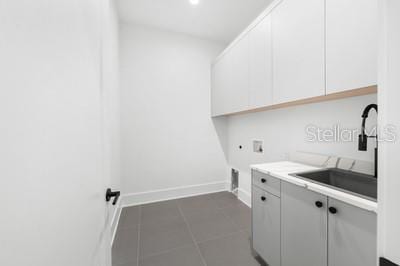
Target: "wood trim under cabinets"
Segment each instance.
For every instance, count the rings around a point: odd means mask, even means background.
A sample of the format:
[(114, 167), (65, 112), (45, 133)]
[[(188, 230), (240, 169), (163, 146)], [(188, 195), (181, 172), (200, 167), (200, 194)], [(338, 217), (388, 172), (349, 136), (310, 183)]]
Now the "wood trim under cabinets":
[(232, 113), (220, 115), (217, 116), (244, 114), (253, 113), (289, 107), (314, 103), (336, 100), (341, 99), (353, 97), (366, 95), (373, 94), (377, 93), (377, 85), (357, 89), (349, 90), (341, 92), (329, 94), (323, 96), (319, 96), (290, 102), (272, 105), (243, 111)]

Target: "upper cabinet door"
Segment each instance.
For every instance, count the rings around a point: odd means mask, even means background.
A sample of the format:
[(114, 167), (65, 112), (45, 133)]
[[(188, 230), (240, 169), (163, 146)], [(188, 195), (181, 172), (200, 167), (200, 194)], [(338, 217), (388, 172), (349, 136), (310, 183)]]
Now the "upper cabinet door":
[(273, 50), (273, 80), (274, 86), (273, 95), (275, 104), (287, 102), (318, 96), (325, 95), (325, 5), (323, 0), (283, 0), (272, 12)]
[(227, 54), (215, 62), (212, 68), (212, 77), (211, 100), (211, 108), (212, 116), (216, 116), (221, 115), (228, 113), (231, 108), (229, 100), (229, 92), (231, 81), (232, 63), (231, 65), (229, 53)]
[(327, 40), (326, 44), (327, 66), (327, 93), (333, 93), (352, 89), (361, 88), (377, 84), (377, 58), (378, 49), (377, 45), (378, 41), (378, 0), (326, 0), (326, 34)]
[(270, 14), (256, 26), (249, 32), (249, 47), (250, 49), (249, 54), (250, 58), (249, 67), (249, 109), (272, 105), (272, 41), (271, 18)]
[(211, 112), (212, 116), (217, 116), (223, 114), (221, 103), (221, 99), (223, 98), (223, 94), (222, 85), (223, 87), (222, 74), (223, 70), (222, 68), (222, 64), (221, 59), (213, 64), (211, 74)]
[(231, 64), (231, 68), (229, 90), (228, 94), (226, 96), (228, 101), (229, 109), (229, 113), (233, 113), (243, 111), (248, 109), (248, 97), (249, 75), (249, 42), (248, 35), (246, 35), (236, 43), (226, 55), (228, 56)]

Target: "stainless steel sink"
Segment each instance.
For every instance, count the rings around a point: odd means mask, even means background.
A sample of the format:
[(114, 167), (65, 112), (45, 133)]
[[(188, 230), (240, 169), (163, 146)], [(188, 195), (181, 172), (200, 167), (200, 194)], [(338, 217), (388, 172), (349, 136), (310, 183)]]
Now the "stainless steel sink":
[(327, 169), (301, 173), (292, 174), (292, 176), (303, 179), (307, 181), (320, 184), (335, 189), (352, 194), (371, 200), (376, 201), (377, 199), (377, 178), (371, 175), (367, 175), (359, 173), (352, 172), (334, 168), (335, 169)]

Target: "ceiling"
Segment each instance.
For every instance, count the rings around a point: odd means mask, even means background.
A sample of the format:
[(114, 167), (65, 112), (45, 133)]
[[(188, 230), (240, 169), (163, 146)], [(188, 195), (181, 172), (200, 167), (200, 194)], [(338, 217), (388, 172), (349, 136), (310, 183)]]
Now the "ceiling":
[(116, 0), (119, 16), (121, 21), (127, 23), (132, 23), (150, 26), (172, 31), (188, 34), (202, 38), (228, 43), (234, 39), (244, 28), (272, 2), (272, 0), (200, 0), (199, 5), (192, 5), (189, 0)]

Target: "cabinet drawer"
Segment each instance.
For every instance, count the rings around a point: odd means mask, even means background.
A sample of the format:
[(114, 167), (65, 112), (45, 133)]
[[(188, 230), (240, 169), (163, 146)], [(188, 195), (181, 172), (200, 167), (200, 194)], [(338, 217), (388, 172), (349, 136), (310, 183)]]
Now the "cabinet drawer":
[(252, 170), (252, 174), (253, 184), (254, 185), (276, 196), (280, 197), (281, 191), (281, 181), (277, 178), (271, 176), (257, 171), (256, 170)]

